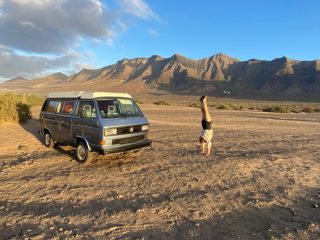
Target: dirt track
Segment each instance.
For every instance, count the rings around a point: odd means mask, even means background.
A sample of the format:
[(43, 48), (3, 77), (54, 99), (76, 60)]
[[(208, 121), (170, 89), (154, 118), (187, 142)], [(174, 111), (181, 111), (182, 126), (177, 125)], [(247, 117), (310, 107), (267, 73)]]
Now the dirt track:
[(186, 107), (160, 107), (152, 105), (141, 105), (150, 121), (153, 147), (145, 150), (139, 157), (99, 157), (93, 164), (81, 165), (75, 161), (71, 147), (61, 146), (51, 150), (47, 149), (41, 144), (37, 132), (38, 122), (32, 119), (27, 125), (7, 124), (0, 127), (0, 196), (0, 239), (16, 238), (47, 239), (205, 239), (269, 239), (273, 237), (283, 239), (320, 239), (320, 114), (278, 114), (238, 111), (221, 111), (211, 112), (214, 119), (214, 135), (213, 154), (207, 157), (199, 154), (199, 145), (197, 141), (200, 128), (200, 113), (198, 109)]

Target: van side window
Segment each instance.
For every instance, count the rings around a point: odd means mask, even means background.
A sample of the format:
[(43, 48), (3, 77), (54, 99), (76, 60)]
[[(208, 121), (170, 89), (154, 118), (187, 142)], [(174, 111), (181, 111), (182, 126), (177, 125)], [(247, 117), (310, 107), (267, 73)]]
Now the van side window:
[(73, 112), (73, 106), (74, 108), (75, 101), (63, 101), (61, 102), (61, 106), (59, 112), (59, 113), (68, 114), (72, 114)]
[(88, 119), (89, 118), (96, 118), (96, 110), (94, 104), (94, 102), (92, 101), (80, 101), (78, 105), (77, 114), (78, 116), (82, 116), (80, 114), (81, 111), (86, 111)]
[(50, 100), (46, 107), (45, 111), (50, 113), (54, 113), (56, 112), (57, 104), (58, 106), (58, 101), (54, 100)]
[(41, 111), (46, 111), (47, 103), (48, 105), (48, 100), (45, 100), (45, 101), (42, 106)]

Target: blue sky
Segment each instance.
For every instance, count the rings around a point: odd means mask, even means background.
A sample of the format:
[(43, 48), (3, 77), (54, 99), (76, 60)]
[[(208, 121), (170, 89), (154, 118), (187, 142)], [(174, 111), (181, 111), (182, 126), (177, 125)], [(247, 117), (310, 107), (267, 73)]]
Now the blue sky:
[(20, 76), (31, 78), (59, 71), (69, 74), (76, 72), (84, 68), (97, 68), (112, 64), (123, 58), (148, 57), (155, 54), (165, 57), (178, 53), (193, 59), (197, 59), (211, 56), (217, 53), (223, 53), (242, 60), (253, 58), (269, 60), (279, 57), (286, 56), (292, 59), (303, 60), (312, 60), (320, 58), (320, 1), (316, 0), (303, 1), (299, 0), (200, 0), (196, 1), (168, 0), (52, 0), (0, 0), (0, 80)]

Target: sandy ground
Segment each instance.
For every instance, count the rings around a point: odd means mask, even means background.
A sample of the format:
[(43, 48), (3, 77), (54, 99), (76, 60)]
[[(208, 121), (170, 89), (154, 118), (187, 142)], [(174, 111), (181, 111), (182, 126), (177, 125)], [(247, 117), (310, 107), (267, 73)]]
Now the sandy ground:
[(199, 155), (198, 135), (200, 130), (200, 112), (197, 108), (165, 106), (141, 105), (150, 122), (153, 144), (152, 148), (147, 149), (139, 156), (100, 157), (90, 164), (83, 165), (75, 161), (73, 149), (63, 145), (50, 150), (43, 146), (37, 133), (38, 123), (35, 119), (24, 125), (6, 124), (0, 127), (0, 239), (274, 239), (320, 239), (320, 114), (283, 114), (237, 111), (211, 111), (214, 121), (214, 134), (213, 153), (209, 156)]

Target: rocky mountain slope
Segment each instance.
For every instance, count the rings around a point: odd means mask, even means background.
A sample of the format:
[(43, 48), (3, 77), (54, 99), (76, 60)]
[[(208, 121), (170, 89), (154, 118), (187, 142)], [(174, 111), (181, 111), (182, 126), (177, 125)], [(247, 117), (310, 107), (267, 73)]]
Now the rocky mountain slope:
[(22, 89), (33, 92), (44, 92), (60, 90), (74, 90), (119, 91), (128, 91), (136, 93), (163, 92), (178, 94), (201, 94), (206, 92), (210, 95), (221, 96), (227, 94), (235, 97), (298, 100), (320, 100), (320, 61), (302, 61), (292, 60), (285, 57), (279, 58), (269, 61), (254, 59), (244, 61), (222, 54), (217, 54), (210, 57), (197, 60), (192, 60), (181, 55), (176, 54), (166, 59), (156, 55), (146, 58), (124, 59), (112, 65), (99, 69), (83, 69), (78, 73), (68, 76), (61, 73), (52, 74), (46, 77), (29, 80), (19, 78), (0, 83), (0, 89), (13, 90)]

